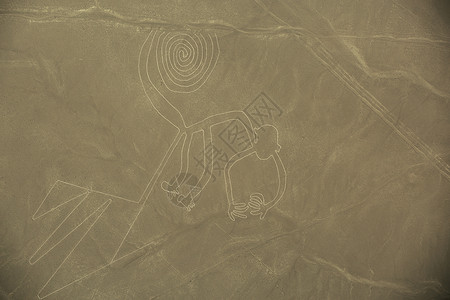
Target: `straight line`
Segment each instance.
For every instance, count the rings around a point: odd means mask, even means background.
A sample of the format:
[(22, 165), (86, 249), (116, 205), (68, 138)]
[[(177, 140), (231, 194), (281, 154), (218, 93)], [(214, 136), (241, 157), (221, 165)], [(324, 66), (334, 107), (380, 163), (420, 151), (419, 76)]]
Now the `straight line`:
[(406, 125), (399, 121), (397, 122), (393, 116), (387, 108), (383, 106), (381, 102), (361, 85), (355, 78), (348, 73), (343, 68), (326, 48), (319, 38), (315, 37), (312, 33), (306, 30), (298, 30), (272, 12), (259, 0), (254, 0), (261, 8), (279, 22), (288, 27), (290, 32), (293, 33), (304, 41), (307, 47), (330, 72), (357, 96), (391, 128), (409, 145), (418, 153), (428, 160), (446, 179), (450, 181), (450, 166), (411, 130)]

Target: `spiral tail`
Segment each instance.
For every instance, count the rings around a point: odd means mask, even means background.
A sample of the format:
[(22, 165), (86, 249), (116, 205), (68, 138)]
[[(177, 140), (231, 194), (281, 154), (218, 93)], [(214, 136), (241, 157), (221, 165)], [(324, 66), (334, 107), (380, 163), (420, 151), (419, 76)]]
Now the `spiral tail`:
[(200, 32), (158, 32), (154, 38), (152, 46), (153, 50), (150, 55), (154, 55), (156, 62), (156, 67), (163, 85), (171, 92), (180, 93), (190, 93), (196, 91), (207, 81), (215, 67), (219, 58), (220, 50), (217, 36), (215, 34)]

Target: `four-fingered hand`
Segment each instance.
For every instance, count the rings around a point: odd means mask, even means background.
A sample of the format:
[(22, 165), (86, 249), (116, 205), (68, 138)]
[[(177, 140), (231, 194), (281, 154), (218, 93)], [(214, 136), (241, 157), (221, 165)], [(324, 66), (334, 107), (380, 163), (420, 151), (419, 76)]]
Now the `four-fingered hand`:
[(251, 210), (250, 213), (253, 215), (257, 216), (259, 215), (261, 220), (265, 217), (267, 213), (270, 208), (270, 206), (266, 204), (264, 200), (264, 196), (260, 193), (254, 193), (250, 196), (250, 200), (248, 206)]
[(248, 207), (246, 203), (232, 203), (234, 204), (230, 204), (228, 210), (228, 214), (231, 220), (235, 221), (235, 217), (243, 218), (243, 219), (247, 218), (247, 215), (244, 213), (247, 211)]

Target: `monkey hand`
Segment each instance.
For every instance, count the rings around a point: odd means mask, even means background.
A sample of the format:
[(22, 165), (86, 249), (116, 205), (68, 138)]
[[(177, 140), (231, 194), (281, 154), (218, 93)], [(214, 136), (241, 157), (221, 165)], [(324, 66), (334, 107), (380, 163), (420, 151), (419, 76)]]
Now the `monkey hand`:
[(258, 193), (254, 193), (250, 196), (250, 200), (247, 206), (251, 209), (250, 214), (257, 216), (259, 215), (262, 220), (266, 215), (268, 211), (271, 207), (267, 204), (265, 202), (264, 197), (262, 194)]
[(248, 207), (246, 203), (231, 203), (233, 204), (229, 204), (228, 213), (229, 218), (234, 221), (235, 221), (235, 217), (243, 218), (243, 219), (247, 218), (247, 215), (244, 213), (247, 211)]

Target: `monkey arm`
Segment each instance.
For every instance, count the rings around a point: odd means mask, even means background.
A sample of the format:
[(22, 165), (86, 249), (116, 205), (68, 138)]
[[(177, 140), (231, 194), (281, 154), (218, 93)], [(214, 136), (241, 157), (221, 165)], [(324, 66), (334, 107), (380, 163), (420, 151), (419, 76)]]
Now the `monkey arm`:
[(275, 152), (273, 156), (272, 156), (275, 162), (277, 170), (279, 182), (277, 193), (273, 200), (264, 204), (269, 207), (267, 208), (269, 209), (276, 205), (283, 196), (285, 192), (286, 188), (287, 175), (285, 167), (280, 157), (278, 152)]
[(244, 158), (254, 153), (254, 149), (250, 148), (242, 152), (239, 152), (235, 154), (230, 158), (225, 167), (225, 181), (226, 191), (228, 203), (229, 205), (234, 204), (233, 194), (232, 191), (232, 187), (230, 171), (233, 165)]
[(278, 178), (279, 183), (277, 193), (273, 200), (265, 203), (264, 196), (260, 193), (254, 193), (250, 196), (250, 200), (248, 205), (251, 209), (250, 213), (253, 215), (259, 215), (262, 220), (271, 208), (277, 204), (282, 197), (286, 189), (286, 171), (283, 163), (276, 150), (271, 156), (274, 160), (277, 168)]

